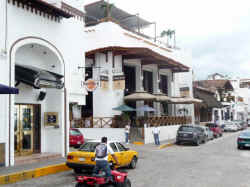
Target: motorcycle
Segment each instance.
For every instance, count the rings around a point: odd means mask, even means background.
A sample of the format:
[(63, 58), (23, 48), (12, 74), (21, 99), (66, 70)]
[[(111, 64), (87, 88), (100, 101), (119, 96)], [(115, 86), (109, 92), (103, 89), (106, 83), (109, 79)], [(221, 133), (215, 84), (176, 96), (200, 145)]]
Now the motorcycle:
[(106, 173), (104, 171), (100, 171), (99, 174), (90, 174), (92, 175), (83, 174), (76, 177), (77, 185), (76, 183), (75, 187), (115, 187), (131, 187), (131, 183), (129, 179), (128, 180), (128, 176), (127, 172), (123, 172), (116, 170), (112, 165), (111, 170), (112, 180), (110, 180), (106, 177)]

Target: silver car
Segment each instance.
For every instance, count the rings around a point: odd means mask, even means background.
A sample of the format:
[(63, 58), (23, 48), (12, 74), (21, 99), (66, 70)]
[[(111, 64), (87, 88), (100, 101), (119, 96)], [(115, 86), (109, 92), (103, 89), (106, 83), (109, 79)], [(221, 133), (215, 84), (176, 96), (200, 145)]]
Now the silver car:
[(204, 126), (200, 126), (203, 128), (207, 138), (207, 140), (213, 140), (214, 138), (213, 130), (212, 132), (208, 127)]

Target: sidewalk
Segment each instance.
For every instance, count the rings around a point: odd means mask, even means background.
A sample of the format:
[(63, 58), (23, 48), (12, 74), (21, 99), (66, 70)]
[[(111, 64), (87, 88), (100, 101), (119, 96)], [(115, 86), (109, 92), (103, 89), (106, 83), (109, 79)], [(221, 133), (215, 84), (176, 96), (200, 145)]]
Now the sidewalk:
[(0, 170), (0, 185), (14, 183), (21, 181), (48, 175), (53, 174), (64, 171), (71, 170), (65, 164), (66, 159), (64, 158), (58, 158), (56, 159), (51, 159), (29, 164), (21, 165), (10, 167), (1, 167)]

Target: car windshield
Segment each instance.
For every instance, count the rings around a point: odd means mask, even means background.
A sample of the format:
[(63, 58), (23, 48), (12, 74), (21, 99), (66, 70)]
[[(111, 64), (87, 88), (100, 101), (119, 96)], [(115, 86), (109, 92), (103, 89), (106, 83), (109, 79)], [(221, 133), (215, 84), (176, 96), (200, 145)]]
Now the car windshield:
[(250, 132), (243, 132), (239, 135), (242, 136), (246, 136), (250, 137)]
[(81, 132), (77, 130), (73, 129), (70, 130), (70, 135), (81, 135)]
[(187, 126), (182, 126), (182, 128), (181, 126), (179, 130), (182, 131), (189, 131), (189, 132), (193, 131), (193, 127), (189, 126), (191, 127)]
[(84, 144), (79, 148), (79, 151), (90, 152), (95, 152), (95, 150), (96, 146), (100, 143), (98, 142), (88, 142)]

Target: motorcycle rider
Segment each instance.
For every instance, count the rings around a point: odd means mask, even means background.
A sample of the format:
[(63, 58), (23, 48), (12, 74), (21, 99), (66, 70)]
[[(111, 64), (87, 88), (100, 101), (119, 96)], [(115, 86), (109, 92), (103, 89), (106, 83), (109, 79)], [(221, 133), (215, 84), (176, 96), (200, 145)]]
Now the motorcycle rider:
[(96, 157), (95, 158), (96, 164), (94, 169), (94, 173), (97, 174), (98, 174), (100, 170), (104, 171), (105, 172), (108, 179), (112, 181), (111, 170), (110, 166), (108, 162), (108, 154), (112, 154), (111, 155), (114, 159), (117, 165), (119, 165), (118, 159), (117, 158), (112, 149), (108, 146), (107, 145), (107, 137), (102, 137), (101, 142), (97, 147), (96, 145), (95, 153)]

